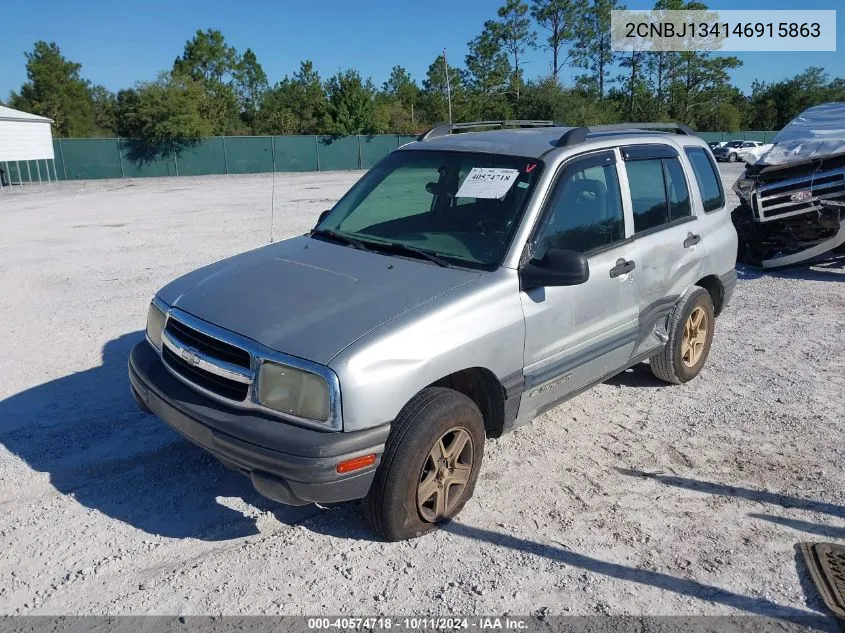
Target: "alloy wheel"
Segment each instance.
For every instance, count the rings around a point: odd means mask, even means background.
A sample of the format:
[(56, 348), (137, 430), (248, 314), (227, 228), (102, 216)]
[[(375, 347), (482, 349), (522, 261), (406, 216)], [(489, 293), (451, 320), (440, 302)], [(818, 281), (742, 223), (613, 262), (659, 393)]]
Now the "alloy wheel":
[(704, 309), (699, 306), (694, 309), (688, 318), (685, 326), (681, 349), (682, 359), (685, 365), (690, 368), (694, 367), (698, 362), (704, 352), (707, 340), (708, 330), (708, 318)]
[(445, 519), (458, 504), (469, 481), (474, 459), (474, 449), (472, 439), (468, 431), (460, 426), (446, 432), (435, 442), (428, 455), (421, 471), (417, 491), (417, 505), (420, 516), (426, 521), (433, 523)]

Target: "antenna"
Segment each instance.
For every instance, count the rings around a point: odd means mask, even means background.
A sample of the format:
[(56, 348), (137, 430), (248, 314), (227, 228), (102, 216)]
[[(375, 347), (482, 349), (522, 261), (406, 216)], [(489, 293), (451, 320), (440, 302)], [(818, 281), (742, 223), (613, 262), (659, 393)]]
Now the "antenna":
[(271, 199), (271, 210), (270, 233), (270, 241), (271, 245), (274, 241), (274, 210), (275, 188), (275, 156), (274, 160), (272, 176)]

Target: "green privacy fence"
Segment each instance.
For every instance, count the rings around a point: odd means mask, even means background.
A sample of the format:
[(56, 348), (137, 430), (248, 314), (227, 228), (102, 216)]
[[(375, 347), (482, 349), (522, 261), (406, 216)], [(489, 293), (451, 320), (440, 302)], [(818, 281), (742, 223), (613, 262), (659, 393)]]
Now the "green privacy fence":
[(212, 137), (189, 143), (177, 143), (173, 147), (150, 149), (131, 139), (54, 139), (55, 171), (59, 180), (170, 176), (191, 176), (221, 174), (248, 174), (273, 172), (293, 172), (368, 169), (400, 145), (414, 140), (415, 136), (392, 135), (362, 135), (341, 137), (317, 136)]
[(704, 139), (706, 142), (738, 140), (742, 140), (757, 141), (765, 143), (770, 143), (778, 131), (757, 131), (745, 130), (747, 131), (725, 132), (698, 132), (697, 135)]
[[(23, 161), (0, 164), (0, 179), (3, 185), (54, 180), (68, 180), (225, 174), (247, 174), (277, 172), (295, 172), (368, 169), (400, 145), (415, 140), (414, 136), (385, 134), (338, 137), (324, 136), (282, 136), (214, 137), (190, 143), (179, 143), (163, 148), (152, 149), (141, 145), (135, 140), (122, 138), (54, 139), (55, 161)], [(699, 132), (699, 136), (708, 142), (741, 139), (770, 142), (777, 131), (746, 131), (730, 132)]]

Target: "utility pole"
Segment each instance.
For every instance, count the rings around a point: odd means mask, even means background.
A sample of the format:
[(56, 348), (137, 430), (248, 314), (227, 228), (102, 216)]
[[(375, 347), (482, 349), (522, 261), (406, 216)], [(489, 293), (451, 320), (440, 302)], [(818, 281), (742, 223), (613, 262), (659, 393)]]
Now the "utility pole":
[(448, 105), (449, 121), (450, 125), (452, 122), (452, 115), (451, 94), (449, 72), (446, 54), (446, 48), (443, 49), (444, 64), (446, 77), (447, 97)]

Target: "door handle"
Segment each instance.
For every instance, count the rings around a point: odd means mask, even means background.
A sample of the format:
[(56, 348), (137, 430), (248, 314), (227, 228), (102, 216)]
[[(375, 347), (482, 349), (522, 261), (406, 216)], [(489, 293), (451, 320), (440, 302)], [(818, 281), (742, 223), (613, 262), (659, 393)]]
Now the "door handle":
[(699, 243), (701, 240), (701, 236), (693, 233), (689, 233), (683, 243), (684, 248), (688, 248)]
[(615, 278), (622, 275), (630, 272), (635, 269), (635, 262), (631, 260), (626, 260), (623, 258), (619, 258), (616, 262), (615, 266), (610, 270), (610, 277)]

